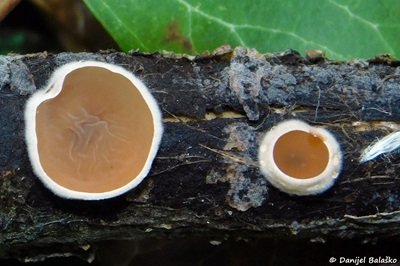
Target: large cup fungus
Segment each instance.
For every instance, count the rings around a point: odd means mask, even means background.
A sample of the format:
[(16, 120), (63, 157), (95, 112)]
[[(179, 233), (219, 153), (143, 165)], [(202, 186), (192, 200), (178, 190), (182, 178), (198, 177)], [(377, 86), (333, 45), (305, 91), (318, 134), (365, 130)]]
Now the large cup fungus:
[(321, 193), (331, 187), (338, 176), (340, 172), (342, 163), (342, 156), (339, 145), (334, 137), (325, 129), (311, 126), (304, 122), (296, 120), (288, 120), (277, 125), (265, 134), (260, 146), (258, 158), (261, 171), (272, 185), (289, 194), (304, 195), (309, 195)]
[(65, 198), (89, 200), (105, 199), (117, 196), (135, 187), (147, 176), (158, 149), (163, 131), (160, 111), (158, 105), (146, 86), (134, 75), (121, 67), (101, 62), (87, 61), (66, 64), (55, 71), (46, 87), (34, 93), (28, 101), (25, 110), (26, 129), (25, 133), (28, 151), (34, 172), (45, 185), (56, 194)]

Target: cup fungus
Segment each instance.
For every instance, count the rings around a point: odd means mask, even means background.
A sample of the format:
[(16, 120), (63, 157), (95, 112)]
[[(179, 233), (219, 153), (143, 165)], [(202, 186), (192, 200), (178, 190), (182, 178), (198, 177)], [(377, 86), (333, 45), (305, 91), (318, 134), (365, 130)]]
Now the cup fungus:
[(35, 174), (49, 189), (59, 196), (72, 199), (95, 200), (115, 197), (137, 186), (147, 176), (158, 149), (163, 132), (160, 109), (146, 86), (135, 76), (119, 66), (93, 61), (67, 63), (54, 72), (47, 86), (33, 94), (28, 101), (25, 110), (25, 120), (26, 124), (25, 135), (30, 160)]
[(331, 133), (324, 129), (311, 126), (304, 122), (297, 120), (287, 120), (275, 126), (265, 134), (260, 146), (258, 155), (260, 170), (270, 183), (286, 193), (298, 195), (309, 195), (321, 193), (331, 187), (338, 176), (340, 172), (342, 164), (342, 154), (338, 143)]

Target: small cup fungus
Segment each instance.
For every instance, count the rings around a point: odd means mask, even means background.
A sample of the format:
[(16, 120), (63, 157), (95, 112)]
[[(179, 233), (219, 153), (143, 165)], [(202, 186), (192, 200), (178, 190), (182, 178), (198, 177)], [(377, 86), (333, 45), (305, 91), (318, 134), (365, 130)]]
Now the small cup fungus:
[(130, 72), (118, 66), (94, 61), (68, 63), (55, 71), (46, 87), (34, 93), (28, 101), (25, 110), (25, 119), (26, 125), (25, 134), (28, 152), (33, 169), (38, 178), (54, 193), (64, 198), (90, 200), (106, 199), (117, 196), (137, 186), (147, 176), (158, 149), (163, 132), (160, 109), (146, 86)]
[(309, 195), (321, 193), (331, 187), (338, 176), (340, 172), (342, 164), (342, 156), (339, 145), (335, 138), (327, 130), (320, 128), (311, 126), (304, 122), (296, 120), (288, 120), (277, 125), (267, 132), (260, 145), (258, 158), (261, 171), (272, 185), (289, 194), (304, 195)]

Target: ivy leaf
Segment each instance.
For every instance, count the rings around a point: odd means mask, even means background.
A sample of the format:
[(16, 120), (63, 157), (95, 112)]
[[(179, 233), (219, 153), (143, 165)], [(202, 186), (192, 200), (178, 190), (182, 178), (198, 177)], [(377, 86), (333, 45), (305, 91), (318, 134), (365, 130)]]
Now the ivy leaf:
[(275, 0), (254, 0), (250, 1), (236, 0), (148, 0), (144, 1), (134, 0), (109, 0), (105, 1), (95, 0), (84, 0), (86, 4), (118, 43), (123, 50), (139, 49), (145, 51), (167, 50), (194, 54), (213, 49), (224, 44), (256, 48), (260, 52), (272, 52), (293, 49), (303, 52), (308, 49), (317, 49), (324, 50), (330, 59), (347, 59), (356, 57), (367, 58), (384, 53), (388, 53), (395, 57), (400, 55), (400, 0), (293, 0), (289, 1)]

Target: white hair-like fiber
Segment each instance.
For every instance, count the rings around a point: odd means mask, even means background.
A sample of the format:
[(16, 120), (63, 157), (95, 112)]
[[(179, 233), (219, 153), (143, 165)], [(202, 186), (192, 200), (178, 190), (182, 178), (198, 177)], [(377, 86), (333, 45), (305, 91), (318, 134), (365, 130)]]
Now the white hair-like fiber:
[(359, 159), (360, 163), (363, 163), (371, 160), (382, 154), (389, 153), (394, 151), (400, 147), (400, 131), (397, 131), (392, 133), (373, 143), (366, 148), (362, 153)]

